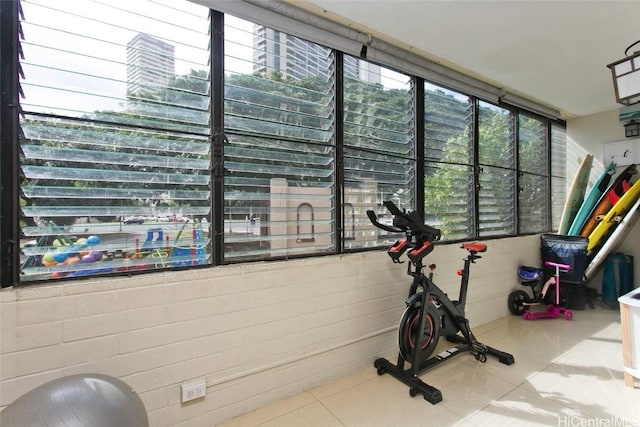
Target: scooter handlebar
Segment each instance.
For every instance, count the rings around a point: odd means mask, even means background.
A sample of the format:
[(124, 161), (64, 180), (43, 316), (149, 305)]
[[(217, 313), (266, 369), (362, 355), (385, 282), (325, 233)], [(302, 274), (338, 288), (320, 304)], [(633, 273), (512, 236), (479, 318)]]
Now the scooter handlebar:
[(546, 261), (544, 262), (545, 266), (556, 267), (558, 267), (560, 270), (569, 271), (573, 268), (570, 265), (558, 263), (550, 261)]

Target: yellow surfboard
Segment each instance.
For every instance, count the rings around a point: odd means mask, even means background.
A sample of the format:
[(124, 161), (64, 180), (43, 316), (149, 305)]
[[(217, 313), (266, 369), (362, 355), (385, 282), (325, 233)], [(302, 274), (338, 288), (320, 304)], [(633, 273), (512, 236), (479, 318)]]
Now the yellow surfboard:
[(590, 252), (600, 244), (603, 239), (607, 237), (611, 230), (617, 225), (627, 212), (640, 197), (640, 179), (638, 179), (632, 186), (618, 201), (607, 213), (598, 224), (589, 236), (589, 242), (587, 247), (587, 251)]

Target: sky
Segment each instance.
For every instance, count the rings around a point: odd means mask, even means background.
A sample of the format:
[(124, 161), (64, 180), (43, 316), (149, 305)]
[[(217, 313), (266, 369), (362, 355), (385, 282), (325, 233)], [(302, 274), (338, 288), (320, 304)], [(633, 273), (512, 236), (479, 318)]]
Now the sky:
[(126, 98), (126, 45), (138, 32), (147, 33), (175, 46), (175, 74), (186, 74), (191, 69), (208, 69), (208, 12), (206, 8), (187, 2), (181, 2), (182, 10), (175, 9), (176, 2), (168, 0), (112, 0), (108, 1), (92, 0), (61, 0), (54, 2), (43, 0), (24, 0), (22, 4), (25, 17), (23, 24), (24, 39), (22, 43), (25, 57), (23, 67), (26, 77), (23, 86), (25, 97), (22, 104), (39, 105), (44, 109), (69, 108), (73, 110), (122, 109)]
[[(180, 75), (187, 74), (192, 69), (208, 69), (209, 24), (207, 8), (187, 1), (163, 0), (22, 0), (25, 19), (23, 25), (24, 39), (22, 43), (25, 58), (22, 63), (26, 78), (22, 83), (25, 96), (22, 100), (23, 109), (72, 115), (99, 110), (124, 110), (126, 106), (127, 74), (126, 44), (138, 33), (146, 33), (175, 46), (175, 74)], [(225, 33), (228, 40), (225, 46), (227, 71), (250, 74), (253, 70), (252, 23), (227, 15)], [(407, 89), (408, 77), (385, 69), (382, 74), (382, 84), (387, 87)]]

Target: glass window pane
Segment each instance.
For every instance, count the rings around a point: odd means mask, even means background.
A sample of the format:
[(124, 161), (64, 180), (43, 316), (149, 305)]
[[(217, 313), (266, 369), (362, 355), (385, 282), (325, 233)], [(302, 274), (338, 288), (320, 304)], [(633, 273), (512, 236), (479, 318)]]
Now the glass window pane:
[(208, 228), (211, 206), (209, 129), (208, 8), (182, 2), (179, 7), (168, 1), (138, 1), (120, 5), (78, 0), (73, 2), (34, 3), (23, 0), (24, 51), (21, 107), (25, 113), (21, 118), (22, 232), (27, 240), (22, 260), (21, 281), (27, 281), (209, 263), (210, 255)]
[(208, 125), (208, 9), (182, 1), (178, 7), (168, 0), (159, 2), (148, 0), (129, 2), (125, 6), (82, 0), (72, 2), (36, 3), (22, 1), (25, 19), (22, 23), (25, 38), (22, 44), (26, 56), (21, 63), (26, 78), (20, 82), (25, 95), (21, 102), (22, 108), (27, 111), (77, 117), (88, 115), (97, 119), (183, 131), (206, 133)]
[(566, 187), (567, 183), (566, 176), (566, 149), (567, 145), (566, 138), (566, 127), (553, 123), (551, 129), (551, 198), (552, 230), (558, 230), (560, 221), (566, 198)]
[(473, 125), (473, 107), (470, 97), (425, 82), (425, 169), (424, 173), (425, 193), (425, 215), (428, 223), (441, 229), (443, 240), (465, 239), (475, 236), (474, 182), (473, 167), (474, 162), (472, 133)]
[(225, 260), (254, 259), (329, 252), (335, 250), (335, 198), (334, 97), (334, 56), (331, 50), (294, 36), (230, 16), (225, 14), (225, 131), (227, 139), (224, 149), (225, 178), (224, 185)]
[(519, 179), (520, 190), (519, 191), (519, 218), (518, 220), (520, 233), (534, 233), (547, 231), (548, 203), (547, 191), (548, 185), (548, 178), (544, 176), (522, 173)]
[(479, 180), (480, 184), (479, 197), (479, 236), (484, 237), (502, 235), (511, 235), (515, 233), (516, 208), (515, 203), (516, 188), (515, 159), (515, 142), (512, 116), (509, 110), (480, 101), (478, 115), (478, 136), (480, 167)]
[[(343, 220), (345, 227), (345, 248), (349, 249), (374, 246), (389, 243), (389, 233), (374, 227), (366, 216), (366, 210), (371, 209), (377, 213), (383, 223), (388, 220), (388, 212), (381, 202), (392, 199), (400, 208), (415, 209), (414, 193), (415, 189), (414, 108), (414, 97), (409, 76), (399, 73), (354, 57), (344, 55), (344, 74), (344, 191)], [(348, 223), (351, 230), (346, 229)]]
[(519, 113), (518, 128), (518, 147), (519, 169), (522, 171), (540, 175), (547, 175), (547, 128), (545, 122)]
[(474, 196), (473, 173), (473, 166), (442, 163), (427, 162), (425, 166), (425, 217), (427, 223), (441, 230), (443, 240), (465, 239), (475, 236), (475, 222), (473, 214), (474, 210), (472, 203)]
[(520, 172), (519, 177), (518, 202), (519, 212), (518, 224), (520, 233), (532, 233), (548, 231), (548, 191), (549, 187), (547, 149), (547, 124), (541, 120), (527, 116), (519, 113), (518, 128), (518, 151)]
[(511, 235), (515, 233), (515, 171), (506, 169), (488, 166), (484, 166), (482, 171), (479, 176), (480, 187), (479, 206), (479, 214), (480, 236), (485, 237), (505, 235)]

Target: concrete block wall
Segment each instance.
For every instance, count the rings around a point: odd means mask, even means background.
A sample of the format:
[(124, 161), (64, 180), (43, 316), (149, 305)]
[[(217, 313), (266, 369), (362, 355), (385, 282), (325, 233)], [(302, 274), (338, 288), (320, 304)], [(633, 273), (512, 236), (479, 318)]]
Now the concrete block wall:
[[(153, 427), (178, 426), (206, 427), (291, 395), (363, 369), (374, 369), (371, 364), (378, 356), (394, 357), (396, 350), (396, 325), (404, 306), (409, 280), (405, 273), (406, 265), (392, 264), (384, 250), (277, 262), (251, 263), (181, 272), (164, 272), (125, 278), (113, 278), (9, 288), (0, 291), (0, 405), (2, 409), (22, 394), (46, 382), (69, 374), (93, 372), (120, 377), (141, 395)], [(472, 327), (508, 315), (506, 300), (508, 292), (517, 286), (516, 265), (539, 263), (539, 240), (537, 236), (490, 240), (488, 252), (472, 268), (467, 310)], [(464, 255), (458, 244), (438, 245), (428, 260), (438, 264), (434, 279), (455, 299), (459, 277), (455, 274)], [(207, 397), (184, 404), (180, 400), (180, 384), (202, 378), (207, 380)]]

